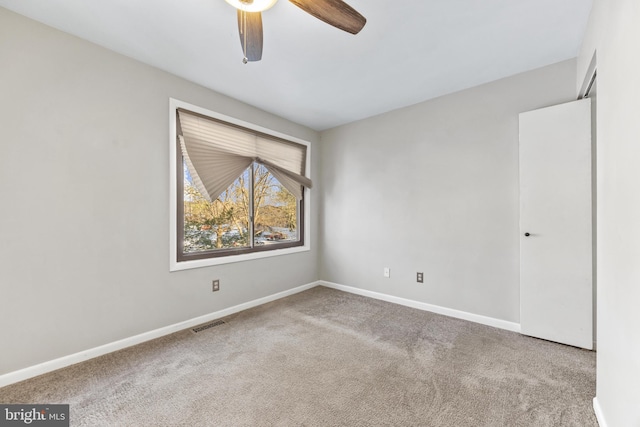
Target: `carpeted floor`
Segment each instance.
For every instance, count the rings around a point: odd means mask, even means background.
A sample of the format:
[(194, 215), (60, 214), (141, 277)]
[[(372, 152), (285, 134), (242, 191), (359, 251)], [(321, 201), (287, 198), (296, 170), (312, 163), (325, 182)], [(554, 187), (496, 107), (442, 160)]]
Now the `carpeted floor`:
[(71, 426), (510, 426), (598, 426), (591, 406), (595, 390), (595, 353), (527, 337), (518, 334), (321, 287), (227, 317), (225, 324), (195, 334), (187, 330), (0, 389), (0, 403), (70, 403)]

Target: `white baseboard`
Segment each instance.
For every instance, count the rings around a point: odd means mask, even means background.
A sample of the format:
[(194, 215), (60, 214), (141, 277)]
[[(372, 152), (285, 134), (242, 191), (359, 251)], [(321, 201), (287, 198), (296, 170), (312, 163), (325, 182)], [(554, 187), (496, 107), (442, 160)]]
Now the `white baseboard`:
[[(211, 313), (120, 340), (32, 366), (16, 371), (0, 375), (0, 387), (18, 382), (100, 356), (154, 339), (223, 317), (304, 291), (320, 285), (339, 290), (439, 314), (470, 321), (515, 332), (520, 332), (520, 325), (516, 323), (421, 302), (324, 281), (317, 281), (308, 284)], [(601, 427), (606, 425), (598, 417)], [(597, 403), (594, 398), (594, 409)]]
[(5, 386), (56, 370), (122, 349), (132, 346), (220, 318), (295, 294), (320, 285), (320, 281), (308, 284), (244, 303), (205, 315), (157, 329), (117, 341), (62, 357), (19, 370), (0, 375), (0, 387)]
[(607, 424), (605, 420), (604, 415), (601, 408), (597, 397), (596, 396), (593, 400), (593, 406), (596, 417), (597, 420), (600, 427), (607, 427)]
[(520, 333), (521, 331), (520, 324), (490, 317), (457, 310), (435, 305), (376, 292), (319, 280), (320, 285), (331, 288), (351, 293), (373, 298), (406, 306), (469, 321), (507, 330)]

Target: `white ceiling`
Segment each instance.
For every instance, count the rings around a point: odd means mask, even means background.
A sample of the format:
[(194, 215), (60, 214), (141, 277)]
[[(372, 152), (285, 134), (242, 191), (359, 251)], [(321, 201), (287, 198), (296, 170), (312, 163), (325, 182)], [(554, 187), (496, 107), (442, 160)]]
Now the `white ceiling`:
[(235, 9), (222, 0), (0, 0), (1, 6), (270, 112), (317, 130), (322, 130), (574, 57), (578, 54), (593, 0), (346, 0), (368, 19), (366, 26), (355, 36), (336, 29), (310, 16), (286, 0), (281, 0), (270, 10), (263, 12), (264, 40), (263, 61), (243, 65)]

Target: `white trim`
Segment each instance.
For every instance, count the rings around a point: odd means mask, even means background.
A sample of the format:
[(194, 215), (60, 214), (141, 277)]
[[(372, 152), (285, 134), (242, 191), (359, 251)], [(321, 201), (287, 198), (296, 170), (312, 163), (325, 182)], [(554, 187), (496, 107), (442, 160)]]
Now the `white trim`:
[(319, 286), (319, 281), (304, 285), (244, 303), (211, 313), (147, 332), (96, 347), (19, 370), (0, 375), (0, 387), (2, 387), (40, 375), (113, 352), (186, 329), (248, 309), (292, 295)]
[[(307, 243), (307, 237), (305, 234), (305, 245), (294, 247), (267, 251), (255, 252), (238, 255), (231, 255), (222, 257), (210, 258), (177, 262), (174, 256), (177, 249), (177, 245), (173, 245), (170, 267), (171, 272), (186, 270), (196, 268), (206, 267), (265, 258), (296, 253), (309, 251), (310, 247)], [(175, 241), (175, 230), (171, 239)], [(307, 196), (304, 197), (306, 201)], [(306, 226), (306, 218), (305, 223)]]
[[(79, 352), (6, 374), (0, 375), (0, 388), (8, 385), (116, 351), (217, 319), (298, 293), (318, 286), (322, 286), (422, 310), (444, 315), (490, 326), (515, 332), (520, 332), (520, 325), (516, 323), (421, 302), (394, 296), (324, 281), (317, 281), (214, 312), (120, 340), (97, 347)], [(601, 427), (606, 427), (596, 400), (594, 398), (594, 407)]]
[(520, 333), (520, 324), (508, 321), (471, 313), (417, 301), (362, 289), (319, 280), (320, 285), (331, 288), (351, 293), (385, 301), (402, 305), (409, 307), (431, 312), (469, 321), (511, 331)]
[(589, 96), (592, 86), (596, 79), (597, 73), (597, 51), (594, 51), (592, 58), (588, 67), (581, 87), (577, 99), (579, 100)]
[(308, 251), (311, 247), (311, 196), (308, 188), (304, 187), (304, 232), (304, 245), (290, 248), (220, 257), (177, 262), (177, 201), (176, 193), (177, 189), (176, 152), (176, 109), (183, 108), (207, 116), (279, 138), (287, 140), (306, 146), (306, 168), (305, 175), (311, 178), (311, 143), (307, 141), (225, 115), (172, 98), (169, 98), (169, 133), (170, 139), (169, 174), (170, 202), (169, 241), (170, 257), (169, 268), (170, 272), (251, 260)]
[(593, 407), (597, 421), (600, 427), (606, 427), (608, 426), (605, 420), (603, 412), (598, 399), (597, 397), (594, 397), (593, 402)]

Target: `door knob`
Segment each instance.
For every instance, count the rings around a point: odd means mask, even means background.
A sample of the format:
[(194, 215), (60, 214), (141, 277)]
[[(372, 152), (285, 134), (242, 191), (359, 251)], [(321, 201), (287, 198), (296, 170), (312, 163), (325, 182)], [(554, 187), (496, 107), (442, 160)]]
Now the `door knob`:
[(523, 234), (527, 237), (531, 236), (530, 235), (530, 234), (531, 233), (527, 232)]

